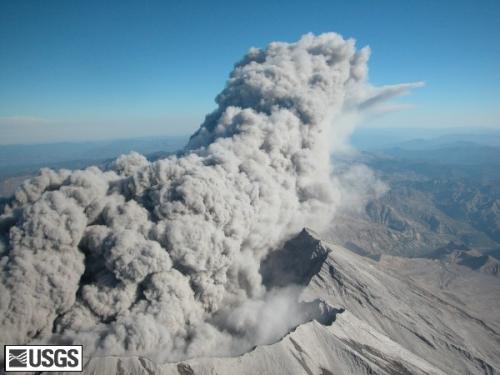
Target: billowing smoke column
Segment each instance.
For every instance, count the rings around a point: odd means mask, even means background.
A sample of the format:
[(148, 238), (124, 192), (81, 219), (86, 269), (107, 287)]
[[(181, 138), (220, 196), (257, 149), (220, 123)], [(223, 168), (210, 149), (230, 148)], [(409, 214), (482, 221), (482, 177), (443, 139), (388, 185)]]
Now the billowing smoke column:
[(141, 155), (134, 153), (118, 158), (108, 171), (93, 167), (73, 172), (45, 170), (18, 190), (1, 217), (0, 341), (4, 344), (35, 342), (73, 342), (85, 345), (86, 353), (116, 354), (133, 353), (171, 361), (199, 355), (227, 354), (272, 339), (262, 332), (259, 321), (281, 311), (294, 325), (296, 314), (287, 296), (296, 294), (293, 288), (269, 292), (264, 288), (259, 270), (261, 260), (289, 236), (296, 233), (305, 225), (317, 228), (329, 222), (339, 196), (338, 190), (330, 178), (329, 152), (330, 128), (345, 111), (357, 111), (412, 87), (403, 85), (377, 89), (366, 84), (368, 49), (355, 50), (354, 41), (329, 33), (317, 36), (307, 34), (296, 43), (272, 43), (264, 50), (252, 49), (235, 67), (224, 90), (217, 97), (218, 107), (191, 138), (183, 154), (150, 163)]

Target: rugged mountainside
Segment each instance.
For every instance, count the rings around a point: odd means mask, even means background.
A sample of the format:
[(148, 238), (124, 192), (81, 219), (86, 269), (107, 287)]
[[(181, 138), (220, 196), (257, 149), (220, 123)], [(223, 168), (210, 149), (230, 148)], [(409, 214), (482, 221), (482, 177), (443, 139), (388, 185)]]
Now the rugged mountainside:
[(464, 272), (449, 263), (447, 270), (438, 271), (443, 268), (442, 262), (426, 259), (408, 259), (383, 255), (379, 263), (356, 254), (344, 248), (323, 242), (311, 230), (303, 230), (298, 236), (288, 242), (282, 251), (272, 254), (263, 265), (262, 270), (268, 286), (277, 286), (293, 282), (304, 286), (301, 301), (315, 307), (311, 321), (302, 324), (274, 344), (259, 347), (238, 357), (226, 358), (196, 358), (178, 363), (156, 364), (146, 358), (132, 357), (93, 358), (85, 365), (86, 374), (118, 373), (123, 374), (312, 374), (495, 374), (500, 373), (500, 317), (496, 313), (500, 307), (499, 279), (471, 271)]
[[(363, 153), (335, 161), (336, 165), (343, 164), (345, 168), (360, 163), (368, 165), (379, 179), (387, 185), (388, 191), (382, 195), (369, 200), (368, 204), (360, 211), (345, 210), (339, 214), (328, 231), (322, 236), (360, 254), (375, 257), (385, 254), (414, 257), (426, 256), (451, 242), (465, 245), (484, 254), (499, 253), (500, 247), (500, 198), (499, 183), (500, 167), (495, 159), (483, 165), (477, 159), (474, 165), (455, 164), (442, 158), (441, 163), (417, 160), (407, 160), (397, 154), (392, 155)], [(417, 155), (424, 156), (426, 152), (420, 150)]]
[(454, 242), (450, 242), (449, 244), (438, 249), (426, 256), (428, 258), (441, 260), (445, 262), (464, 266), (477, 271), (495, 276), (500, 276), (500, 261), (492, 256), (484, 255), (476, 250), (471, 249), (462, 244), (455, 244)]

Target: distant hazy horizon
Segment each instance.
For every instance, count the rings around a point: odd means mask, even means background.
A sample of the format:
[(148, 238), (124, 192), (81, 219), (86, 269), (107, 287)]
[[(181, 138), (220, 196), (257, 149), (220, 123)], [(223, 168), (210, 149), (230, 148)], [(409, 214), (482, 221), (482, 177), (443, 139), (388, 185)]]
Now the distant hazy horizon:
[[(442, 136), (455, 135), (465, 136), (468, 135), (482, 135), (487, 134), (500, 135), (500, 127), (409, 127), (357, 126), (351, 136), (351, 140), (359, 134), (380, 137), (385, 137), (391, 133), (398, 142), (406, 140), (419, 139), (430, 139)], [(43, 138), (30, 141), (11, 141), (7, 138), (0, 138), (0, 146), (35, 146), (40, 145), (63, 144), (105, 143), (107, 142), (124, 141), (168, 139), (184, 139), (187, 141), (200, 124), (198, 124), (182, 133), (171, 133), (158, 131), (151, 134), (130, 134), (116, 135), (121, 133), (119, 132), (112, 135), (99, 137), (98, 136), (77, 138), (73, 137), (65, 137), (63, 133), (58, 137)]]
[[(500, 145), (500, 128), (476, 127), (421, 128), (389, 127), (372, 127), (358, 126), (346, 140), (348, 144), (362, 151), (366, 145), (376, 145), (387, 146), (402, 142), (424, 140), (437, 140), (441, 138), (455, 138), (460, 141), (465, 142)], [(193, 131), (182, 134), (159, 133), (151, 135), (132, 136), (128, 135), (99, 138), (77, 139), (68, 139), (64, 138), (38, 142), (9, 143), (0, 138), (0, 150), (5, 150), (19, 148), (47, 147), (52, 146), (91, 145), (132, 144), (155, 145), (167, 141), (183, 146), (193, 134)], [(123, 152), (134, 151), (143, 152), (145, 151), (131, 149)], [(153, 151), (161, 151), (160, 148)]]
[[(147, 156), (162, 155), (180, 150), (185, 146), (191, 134), (182, 135), (164, 135), (133, 137), (115, 137), (107, 139), (87, 140), (74, 140), (40, 143), (8, 144), (0, 144), (0, 180), (5, 177), (33, 173), (42, 167), (61, 168), (80, 168), (135, 151)], [(412, 128), (381, 128), (359, 127), (351, 135), (347, 141), (355, 149), (362, 151), (373, 151), (392, 147), (417, 148), (422, 147), (424, 142), (426, 147), (441, 146), (458, 142), (475, 144), (483, 146), (500, 147), (500, 129), (474, 128), (436, 128), (432, 129)]]

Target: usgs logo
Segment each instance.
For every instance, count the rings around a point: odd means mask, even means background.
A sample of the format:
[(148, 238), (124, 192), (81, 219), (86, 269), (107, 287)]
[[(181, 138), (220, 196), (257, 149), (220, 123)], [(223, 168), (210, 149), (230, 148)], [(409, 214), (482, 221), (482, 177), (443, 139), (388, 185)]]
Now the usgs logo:
[(82, 372), (82, 345), (72, 346), (60, 346), (50, 345), (46, 346), (38, 345), (6, 345), (4, 348), (5, 371), (21, 371), (25, 372), (36, 371), (53, 371)]

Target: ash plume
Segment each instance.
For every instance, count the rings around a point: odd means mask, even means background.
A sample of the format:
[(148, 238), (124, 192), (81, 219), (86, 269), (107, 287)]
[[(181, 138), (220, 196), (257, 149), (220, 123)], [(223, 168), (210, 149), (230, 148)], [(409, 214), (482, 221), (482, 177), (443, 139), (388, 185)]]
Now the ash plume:
[[(269, 291), (263, 286), (259, 267), (265, 256), (306, 225), (319, 230), (329, 224), (342, 196), (342, 190), (331, 177), (330, 154), (332, 130), (345, 114), (361, 111), (419, 84), (375, 88), (367, 83), (368, 48), (356, 50), (354, 41), (333, 33), (318, 35), (307, 34), (295, 43), (272, 42), (266, 49), (251, 49), (235, 66), (224, 89), (216, 98), (218, 108), (207, 117), (181, 154), (153, 162), (136, 153), (119, 157), (107, 171), (94, 167), (76, 171), (54, 171), (46, 169), (19, 188), (1, 216), (0, 342), (4, 344), (73, 342), (84, 345), (86, 353), (144, 355), (159, 361), (174, 361), (196, 356), (236, 354), (260, 343), (270, 342), (307, 316), (309, 311), (297, 307), (282, 309), (298, 299), (299, 291), (293, 287)], [(281, 323), (274, 333), (261, 327), (258, 317), (271, 317)]]

